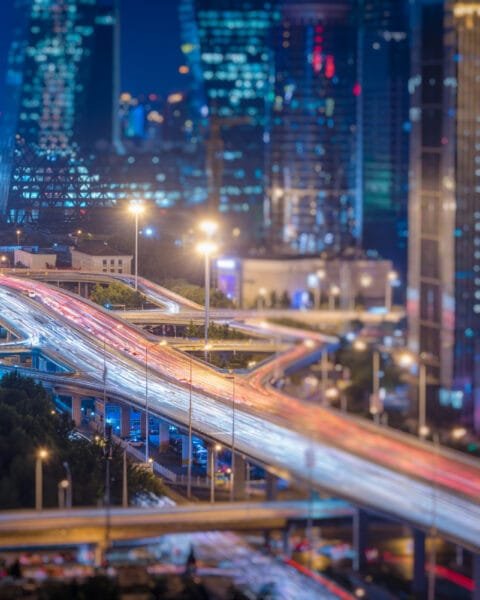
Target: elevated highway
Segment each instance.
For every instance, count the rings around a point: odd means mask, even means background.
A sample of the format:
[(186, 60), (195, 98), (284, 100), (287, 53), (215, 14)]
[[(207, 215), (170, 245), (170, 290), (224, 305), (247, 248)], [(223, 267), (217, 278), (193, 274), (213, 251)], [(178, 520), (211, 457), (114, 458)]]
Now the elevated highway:
[(33, 511), (7, 511), (0, 514), (0, 547), (42, 546), (55, 545), (102, 544), (107, 526), (109, 539), (114, 541), (151, 538), (170, 533), (219, 530), (230, 531), (245, 531), (283, 529), (291, 522), (311, 520), (318, 521), (352, 517), (353, 509), (347, 504), (337, 500), (325, 500), (312, 503), (303, 501), (264, 503), (234, 503), (198, 504), (185, 506), (126, 508), (97, 508)]
[(275, 369), (286, 369), (292, 362), (319, 356), (325, 342), (314, 336), (306, 343), (297, 344), (248, 375), (227, 376), (167, 346), (160, 346), (142, 332), (89, 302), (39, 282), (28, 282), (36, 298), (21, 294), (26, 282), (4, 275), (0, 280), (0, 308), (2, 317), (47, 351), (59, 352), (78, 368), (80, 375), (62, 376), (75, 386), (81, 378), (101, 394), (105, 383), (109, 395), (127, 397), (138, 406), (145, 406), (145, 373), (147, 373), (149, 410), (154, 414), (184, 424), (188, 423), (189, 398), (192, 397), (192, 421), (194, 428), (208, 438), (229, 446), (232, 442), (232, 417), (235, 409), (235, 449), (252, 459), (275, 468), (281, 474), (397, 519), (426, 531), (433, 526), (446, 538), (476, 552), (480, 551), (480, 470), (477, 462), (455, 453), (335, 412), (325, 408), (305, 404), (268, 386)]

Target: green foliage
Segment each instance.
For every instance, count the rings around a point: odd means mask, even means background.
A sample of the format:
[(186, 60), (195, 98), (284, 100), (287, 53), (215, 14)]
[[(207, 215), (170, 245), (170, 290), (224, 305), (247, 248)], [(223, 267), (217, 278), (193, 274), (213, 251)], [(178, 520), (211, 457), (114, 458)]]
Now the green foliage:
[[(222, 324), (210, 323), (208, 330), (208, 338), (212, 340), (220, 340), (250, 339), (249, 337), (241, 332), (234, 329), (230, 328), (228, 324)], [(195, 324), (191, 320), (185, 331), (185, 337), (190, 338), (202, 338), (204, 335), (204, 325), (200, 324)]]
[[(193, 284), (183, 279), (167, 279), (162, 282), (163, 286), (180, 295), (188, 299), (201, 305), (204, 305), (205, 301), (205, 291), (204, 287)], [(210, 306), (214, 308), (231, 308), (234, 306), (233, 302), (226, 297), (221, 291), (212, 288), (210, 291)]]
[(99, 284), (96, 285), (91, 293), (90, 298), (93, 302), (103, 306), (108, 305), (123, 305), (128, 309), (140, 308), (144, 300), (143, 295), (138, 292), (136, 292), (129, 287), (119, 282), (115, 282), (106, 286)]
[[(58, 501), (57, 490), (58, 482), (66, 477), (63, 462), (68, 462), (72, 475), (74, 505), (94, 505), (103, 498), (105, 481), (105, 454), (102, 445), (91, 443), (83, 439), (70, 439), (75, 426), (69, 417), (55, 412), (53, 403), (42, 386), (14, 372), (3, 377), (0, 382), (0, 484), (0, 509), (30, 507), (34, 506), (34, 474), (37, 448), (48, 448), (49, 456), (44, 465), (44, 506), (56, 506)], [(129, 461), (128, 466), (129, 490), (132, 497), (143, 490), (162, 494), (161, 484), (149, 473)], [(119, 503), (121, 496), (121, 485), (123, 458), (121, 448), (114, 446), (112, 454), (111, 471), (112, 501)]]

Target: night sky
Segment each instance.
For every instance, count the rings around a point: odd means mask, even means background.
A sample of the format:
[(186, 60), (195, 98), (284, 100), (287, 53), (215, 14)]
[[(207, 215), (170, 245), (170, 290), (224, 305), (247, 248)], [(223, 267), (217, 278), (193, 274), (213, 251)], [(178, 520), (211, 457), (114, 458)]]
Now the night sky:
[[(121, 5), (122, 33), (122, 89), (135, 94), (154, 92), (164, 95), (174, 90), (185, 88), (184, 78), (178, 74), (178, 68), (182, 61), (178, 17), (178, 0), (120, 0)], [(13, 10), (13, 0), (0, 0), (0, 111), (4, 105), (4, 84), (7, 55), (11, 37)]]

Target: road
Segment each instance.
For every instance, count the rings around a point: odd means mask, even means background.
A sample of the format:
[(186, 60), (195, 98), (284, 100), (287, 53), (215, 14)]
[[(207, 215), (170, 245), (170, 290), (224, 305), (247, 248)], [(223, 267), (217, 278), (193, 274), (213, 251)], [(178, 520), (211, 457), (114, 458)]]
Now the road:
[[(235, 404), (235, 447), (245, 455), (276, 468), (280, 474), (332, 492), (336, 495), (426, 529), (435, 524), (442, 535), (475, 550), (480, 549), (480, 470), (477, 463), (454, 453), (360, 421), (321, 407), (313, 407), (269, 387), (268, 382), (276, 369), (284, 369), (307, 354), (321, 351), (322, 342), (316, 338), (295, 346), (248, 375), (227, 376), (168, 347), (154, 342), (143, 332), (121, 321), (111, 314), (83, 300), (39, 282), (27, 282), (3, 275), (0, 279), (0, 306), (2, 318), (14, 324), (42, 348), (60, 353), (70, 361), (82, 366), (83, 373), (99, 390), (103, 389), (104, 360), (106, 367), (106, 385), (109, 396), (129, 396), (139, 405), (145, 404), (145, 372), (148, 377), (149, 408), (152, 413), (187, 424), (191, 368), (193, 419), (194, 429), (227, 446), (232, 442), (232, 409)], [(21, 292), (27, 288), (37, 296), (31, 298)]]

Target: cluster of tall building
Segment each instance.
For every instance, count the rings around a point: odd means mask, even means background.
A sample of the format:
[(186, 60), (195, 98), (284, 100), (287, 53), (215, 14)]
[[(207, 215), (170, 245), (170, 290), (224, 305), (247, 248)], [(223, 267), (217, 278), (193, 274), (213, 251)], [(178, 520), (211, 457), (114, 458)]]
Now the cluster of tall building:
[(252, 245), (266, 247), (276, 254), (339, 256), (359, 250), (391, 259), (405, 276), (409, 246), (407, 303), (410, 325), (410, 345), (428, 365), (429, 394), (448, 410), (463, 410), (469, 424), (480, 423), (480, 3), (469, 0), (179, 0), (182, 47), (189, 84), (185, 91), (163, 99), (150, 95), (140, 99), (118, 92), (118, 37), (119, 15), (114, 0), (17, 0), (18, 21), (9, 61), (8, 80), (10, 102), (0, 138), (0, 209), (9, 221), (40, 220), (58, 211), (66, 218), (138, 196), (164, 208), (203, 204), (235, 221)]

